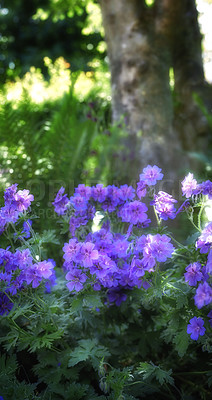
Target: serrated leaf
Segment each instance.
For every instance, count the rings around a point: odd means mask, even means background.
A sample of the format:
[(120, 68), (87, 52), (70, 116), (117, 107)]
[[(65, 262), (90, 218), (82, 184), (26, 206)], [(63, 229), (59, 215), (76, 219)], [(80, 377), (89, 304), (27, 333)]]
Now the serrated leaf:
[(140, 363), (139, 367), (136, 371), (140, 374), (142, 374), (144, 380), (156, 378), (162, 386), (164, 383), (168, 383), (172, 385), (174, 384), (174, 379), (171, 377), (172, 371), (171, 369), (167, 371), (162, 369), (160, 366), (157, 366), (152, 363), (148, 363), (144, 362), (146, 363)]
[(98, 345), (96, 340), (94, 339), (84, 339), (79, 341), (79, 346), (73, 350), (71, 354), (70, 353), (71, 358), (69, 359), (68, 366), (71, 367), (77, 364), (82, 361), (85, 361), (90, 360), (93, 366), (96, 367), (99, 363), (102, 358), (111, 355), (108, 351), (104, 346)]
[(87, 294), (83, 300), (83, 305), (92, 308), (97, 308), (102, 307), (103, 304), (102, 303), (99, 293), (89, 293), (91, 294)]
[(176, 349), (180, 357), (183, 357), (186, 352), (187, 349), (189, 344), (189, 335), (187, 333), (186, 327), (183, 329), (178, 333), (176, 335), (174, 339), (174, 342), (176, 346)]

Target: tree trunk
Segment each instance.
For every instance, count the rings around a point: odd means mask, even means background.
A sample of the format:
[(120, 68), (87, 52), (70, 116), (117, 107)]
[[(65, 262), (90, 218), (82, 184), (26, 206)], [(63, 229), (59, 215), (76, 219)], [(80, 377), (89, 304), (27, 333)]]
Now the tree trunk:
[[(118, 122), (123, 114), (129, 130), (128, 146), (137, 149), (137, 157), (130, 161), (130, 170), (127, 171), (130, 178), (135, 179), (134, 171), (139, 171), (148, 164), (160, 166), (166, 174), (167, 180), (172, 181), (185, 172), (189, 165), (183, 151), (189, 144), (190, 128), (188, 134), (178, 126), (174, 109), (173, 98), (170, 87), (169, 71), (173, 66), (175, 75), (175, 85), (179, 103), (185, 108), (188, 100), (192, 99), (193, 83), (203, 85), (204, 79), (201, 52), (201, 39), (196, 17), (196, 10), (194, 0), (155, 0), (153, 7), (147, 7), (145, 0), (100, 0), (111, 72), (113, 120)], [(192, 135), (192, 142), (195, 142), (196, 130)], [(190, 117), (193, 115), (194, 100)], [(188, 113), (189, 107), (184, 110)]]

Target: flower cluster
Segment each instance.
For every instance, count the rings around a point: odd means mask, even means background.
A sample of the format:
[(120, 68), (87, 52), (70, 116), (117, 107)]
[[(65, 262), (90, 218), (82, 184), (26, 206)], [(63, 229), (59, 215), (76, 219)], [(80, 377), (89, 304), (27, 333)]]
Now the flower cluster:
[(182, 192), (184, 197), (189, 198), (193, 195), (198, 195), (202, 194), (203, 195), (207, 195), (209, 199), (212, 199), (212, 182), (208, 180), (200, 183), (198, 185), (198, 182), (194, 178), (192, 173), (189, 173), (182, 182)]
[[(109, 289), (109, 299), (116, 298), (119, 294), (119, 302), (124, 289), (129, 289), (135, 286), (147, 288), (151, 285), (148, 279), (150, 273), (154, 271), (158, 262), (164, 262), (171, 257), (174, 250), (173, 246), (170, 242), (170, 238), (165, 235), (143, 235), (139, 238), (131, 240), (124, 235), (111, 233), (109, 226), (103, 226), (99, 231), (88, 234), (84, 241), (80, 242), (76, 237), (69, 240), (63, 247), (64, 255), (64, 269), (66, 272), (67, 286), (70, 291), (74, 290), (78, 292), (83, 289), (85, 282), (91, 284), (95, 290), (99, 290), (103, 287)], [(127, 299), (124, 296), (123, 300)]]
[(13, 184), (13, 185), (9, 187), (5, 190), (4, 197), (5, 204), (0, 210), (0, 235), (6, 228), (7, 224), (17, 222), (18, 219), (21, 213), (25, 212), (30, 206), (32, 201), (34, 200), (34, 196), (30, 194), (29, 195), (29, 190), (25, 190), (27, 189), (17, 191), (17, 184)]
[[(5, 249), (0, 248), (0, 314), (2, 315), (9, 312), (13, 305), (13, 304), (10, 300), (10, 296), (14, 296), (21, 291), (28, 285), (30, 285), (34, 288), (38, 287), (45, 278), (46, 290), (48, 292), (50, 288), (55, 282), (55, 273), (54, 269), (55, 264), (53, 260), (42, 261), (38, 261), (32, 255), (28, 248), (11, 251), (11, 245)], [(15, 226), (19, 221), (19, 217), (24, 213), (26, 219), (27, 215), (26, 212), (34, 199), (33, 195), (29, 194), (29, 190), (21, 190), (17, 191), (17, 184), (14, 184), (5, 190), (4, 197), (5, 205), (0, 210), (0, 233), (4, 232), (9, 224), (13, 225), (15, 232), (10, 239), (12, 244), (12, 237), (16, 241), (19, 239), (26, 239), (30, 238), (32, 221), (29, 219), (23, 220), (23, 227), (21, 232), (17, 233)], [(6, 235), (9, 239), (9, 234), (6, 230)], [(25, 247), (27, 247), (27, 243), (25, 240)]]
[[(200, 254), (206, 254), (208, 253), (206, 265), (203, 265), (199, 262), (193, 262), (186, 267), (186, 273), (184, 273), (185, 281), (191, 286), (197, 286), (194, 297), (194, 301), (197, 308), (200, 309), (205, 306), (209, 306), (212, 302), (212, 287), (210, 283), (212, 272), (212, 224), (210, 221), (202, 231), (196, 243), (196, 249), (200, 251)], [(189, 173), (182, 182), (182, 194), (188, 199), (194, 195), (198, 195), (201, 194), (208, 197), (209, 199), (212, 198), (212, 182), (206, 181), (199, 184), (197, 182), (193, 177), (193, 174)], [(194, 317), (190, 321), (187, 332), (191, 334), (191, 339), (196, 340), (198, 339), (199, 335), (204, 335), (205, 329), (203, 326), (204, 322), (201, 318)]]
[[(85, 285), (91, 284), (94, 290), (100, 290), (102, 286), (107, 289), (109, 301), (113, 301), (118, 305), (127, 298), (123, 290), (131, 289), (135, 286), (146, 288), (150, 286), (150, 279), (148, 274), (154, 271), (157, 263), (164, 262), (171, 257), (174, 250), (169, 237), (165, 235), (144, 235), (137, 237), (132, 234), (134, 228), (146, 228), (151, 222), (147, 214), (148, 210), (147, 205), (140, 200), (146, 193), (149, 186), (155, 185), (157, 181), (162, 179), (163, 175), (158, 167), (148, 165), (143, 171), (137, 184), (137, 192), (132, 186), (124, 185), (119, 187), (112, 185), (105, 187), (101, 184), (91, 187), (81, 184), (76, 188), (73, 196), (69, 200), (64, 193), (64, 188), (60, 189), (53, 203), (56, 212), (60, 215), (70, 215), (70, 231), (72, 238), (63, 246), (64, 256), (64, 268), (66, 272), (67, 286), (70, 290), (81, 291)], [(124, 226), (128, 224), (125, 229), (125, 234), (112, 232), (110, 222), (104, 222), (100, 230), (96, 232), (91, 232), (81, 240), (78, 236), (78, 228), (93, 220), (97, 211), (101, 213), (102, 217), (109, 221), (110, 215)], [(169, 195), (162, 191), (164, 197), (161, 201), (161, 205), (165, 210), (166, 205), (176, 201)]]
[(55, 277), (54, 267), (54, 263), (52, 260), (36, 262), (34, 261), (29, 249), (21, 250), (23, 251), (17, 250), (14, 254), (8, 249), (0, 249), (0, 278), (2, 289), (9, 294), (14, 295), (19, 291), (23, 289), (27, 285), (31, 284), (34, 289), (40, 285), (43, 278), (49, 280)]

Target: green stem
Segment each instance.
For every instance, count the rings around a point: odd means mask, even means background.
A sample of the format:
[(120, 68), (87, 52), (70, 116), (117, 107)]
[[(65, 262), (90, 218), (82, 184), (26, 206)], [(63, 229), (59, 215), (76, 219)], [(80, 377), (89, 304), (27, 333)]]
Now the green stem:
[(205, 207), (204, 203), (202, 202), (200, 210), (198, 216), (198, 226), (200, 231), (202, 231), (201, 223), (201, 219), (203, 211)]
[(200, 232), (201, 232), (201, 228), (200, 230), (199, 227), (194, 223), (193, 218), (189, 217), (188, 219), (189, 219), (191, 223), (195, 228), (196, 229)]
[(153, 206), (153, 208), (155, 215), (158, 226), (162, 225), (161, 224), (161, 219), (159, 219), (156, 211), (155, 206)]

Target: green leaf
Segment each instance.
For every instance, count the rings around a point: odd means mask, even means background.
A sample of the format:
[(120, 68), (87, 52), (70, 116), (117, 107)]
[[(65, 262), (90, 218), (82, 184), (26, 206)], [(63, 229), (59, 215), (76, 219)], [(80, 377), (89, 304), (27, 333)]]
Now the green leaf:
[(136, 371), (140, 374), (142, 374), (144, 380), (148, 379), (152, 379), (154, 378), (159, 381), (159, 382), (162, 386), (164, 383), (168, 383), (169, 384), (174, 385), (174, 379), (171, 377), (172, 371), (171, 369), (167, 371), (163, 370), (160, 366), (157, 366), (152, 363), (151, 363), (143, 362), (145, 363), (140, 363), (139, 367)]
[(69, 359), (68, 366), (71, 367), (77, 364), (82, 361), (85, 361), (90, 360), (94, 368), (98, 367), (99, 363), (102, 358), (110, 355), (110, 354), (107, 349), (103, 346), (97, 344), (97, 340), (93, 339), (83, 339), (79, 341), (79, 346), (74, 349), (70, 355), (72, 357)]
[(183, 329), (178, 333), (176, 335), (173, 341), (174, 341), (175, 345), (176, 345), (176, 349), (180, 357), (183, 357), (186, 352), (187, 349), (189, 344), (189, 335), (187, 334), (186, 325), (184, 329)]

